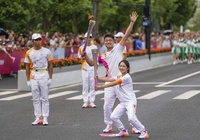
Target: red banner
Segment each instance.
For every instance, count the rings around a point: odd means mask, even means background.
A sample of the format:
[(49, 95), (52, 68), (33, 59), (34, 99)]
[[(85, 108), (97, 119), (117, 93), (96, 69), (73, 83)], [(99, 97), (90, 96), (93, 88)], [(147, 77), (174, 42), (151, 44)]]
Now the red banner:
[[(0, 74), (11, 74), (9, 73), (13, 72), (17, 73), (20, 68), (20, 62), (24, 61), (25, 54), (27, 50), (25, 49), (21, 50), (15, 50), (11, 52), (8, 53), (15, 59), (13, 63), (12, 60), (13, 59), (8, 56), (10, 55), (7, 55), (4, 51), (0, 51)], [(72, 47), (74, 48), (68, 47), (66, 47), (65, 50), (65, 58), (68, 57), (73, 57), (77, 55), (78, 51), (78, 47)]]
[(16, 50), (12, 52), (9, 52), (9, 53), (14, 59), (14, 63), (12, 59), (13, 58), (8, 57), (10, 56), (8, 55), (3, 51), (0, 51), (0, 74), (8, 74), (12, 72), (18, 72), (19, 68), (20, 69), (19, 65), (22, 60), (23, 62), (23, 59), (27, 50)]

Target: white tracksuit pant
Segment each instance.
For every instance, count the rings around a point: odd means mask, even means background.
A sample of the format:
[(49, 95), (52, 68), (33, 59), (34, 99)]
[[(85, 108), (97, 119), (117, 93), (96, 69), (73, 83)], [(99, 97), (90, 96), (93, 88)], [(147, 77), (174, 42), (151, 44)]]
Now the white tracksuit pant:
[(105, 88), (104, 91), (105, 92), (104, 95), (104, 107), (103, 105), (104, 111), (104, 120), (105, 124), (110, 125), (112, 125), (113, 122), (112, 121), (110, 117), (111, 117), (112, 110), (116, 99), (115, 89), (114, 91), (115, 87), (107, 87), (109, 88)]
[(41, 79), (43, 78), (39, 79), (32, 79), (31, 82), (31, 88), (33, 100), (34, 113), (36, 117), (41, 117), (39, 116), (48, 117), (49, 115), (49, 101), (48, 97), (49, 93), (49, 88), (47, 84), (48, 84), (48, 79), (46, 78)]
[(123, 114), (127, 113), (128, 117), (128, 121), (137, 129), (141, 131), (141, 132), (145, 130), (145, 128), (137, 118), (136, 113), (135, 115), (136, 111), (136, 104), (132, 103), (134, 102), (131, 102), (127, 103), (121, 103), (116, 106), (118, 107), (116, 107), (111, 115), (111, 119), (112, 119), (114, 125), (120, 130), (126, 129), (125, 128), (121, 121), (120, 122), (120, 118)]
[(95, 101), (95, 97), (96, 93), (95, 88), (94, 73), (94, 71), (95, 70), (91, 69), (86, 70), (88, 71), (82, 70), (82, 90), (83, 100), (84, 104), (86, 102), (93, 102)]

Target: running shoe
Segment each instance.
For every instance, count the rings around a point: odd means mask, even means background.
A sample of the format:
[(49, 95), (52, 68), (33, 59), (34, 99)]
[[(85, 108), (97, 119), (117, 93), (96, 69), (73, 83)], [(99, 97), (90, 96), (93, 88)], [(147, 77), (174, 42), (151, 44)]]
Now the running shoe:
[(144, 130), (138, 138), (141, 139), (148, 139), (149, 137), (148, 133), (145, 129), (145, 132)]
[(116, 137), (128, 137), (129, 135), (128, 131), (125, 129), (123, 130), (121, 130), (117, 135), (116, 133)]
[(107, 126), (103, 131), (103, 133), (108, 133), (113, 132), (112, 127), (112, 125), (107, 125)]
[(33, 124), (31, 125), (35, 125), (33, 126), (37, 125), (41, 125), (43, 122), (41, 117), (36, 117), (35, 121), (31, 123)]
[(141, 132), (137, 129), (134, 127), (132, 127), (132, 134), (141, 134)]
[(88, 103), (86, 101), (82, 106), (82, 108), (84, 108), (88, 107)]
[(96, 108), (96, 105), (92, 102), (91, 101), (90, 105), (92, 108)]
[(43, 126), (47, 126), (48, 124), (48, 122), (47, 117), (44, 117), (43, 120)]

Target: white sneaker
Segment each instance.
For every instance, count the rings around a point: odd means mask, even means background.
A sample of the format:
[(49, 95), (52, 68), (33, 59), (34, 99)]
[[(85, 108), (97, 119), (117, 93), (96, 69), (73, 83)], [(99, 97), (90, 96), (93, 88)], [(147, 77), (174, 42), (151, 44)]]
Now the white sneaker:
[(113, 132), (112, 127), (112, 125), (107, 125), (107, 126), (103, 131), (103, 133), (108, 133)]
[(88, 107), (88, 103), (86, 101), (82, 106), (82, 108), (84, 108)]
[(44, 117), (43, 120), (43, 126), (47, 126), (48, 124), (48, 122), (47, 117)]
[(96, 108), (96, 105), (92, 102), (91, 101), (90, 105), (92, 108)]
[(138, 138), (141, 139), (148, 139), (149, 137), (148, 133), (145, 129), (145, 132), (144, 130)]
[(123, 130), (121, 130), (117, 135), (116, 133), (116, 137), (128, 137), (129, 135), (128, 131), (125, 129)]
[(141, 134), (141, 132), (137, 129), (134, 127), (132, 127), (132, 134)]
[(41, 125), (43, 122), (41, 117), (37, 117), (33, 123), (32, 121), (32, 125), (35, 125), (33, 126), (37, 125)]

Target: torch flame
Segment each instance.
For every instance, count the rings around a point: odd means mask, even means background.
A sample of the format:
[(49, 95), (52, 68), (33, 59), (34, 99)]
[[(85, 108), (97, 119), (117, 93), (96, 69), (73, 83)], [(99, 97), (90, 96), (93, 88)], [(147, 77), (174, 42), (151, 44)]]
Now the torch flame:
[(95, 17), (89, 13), (88, 14), (88, 20), (89, 20)]

